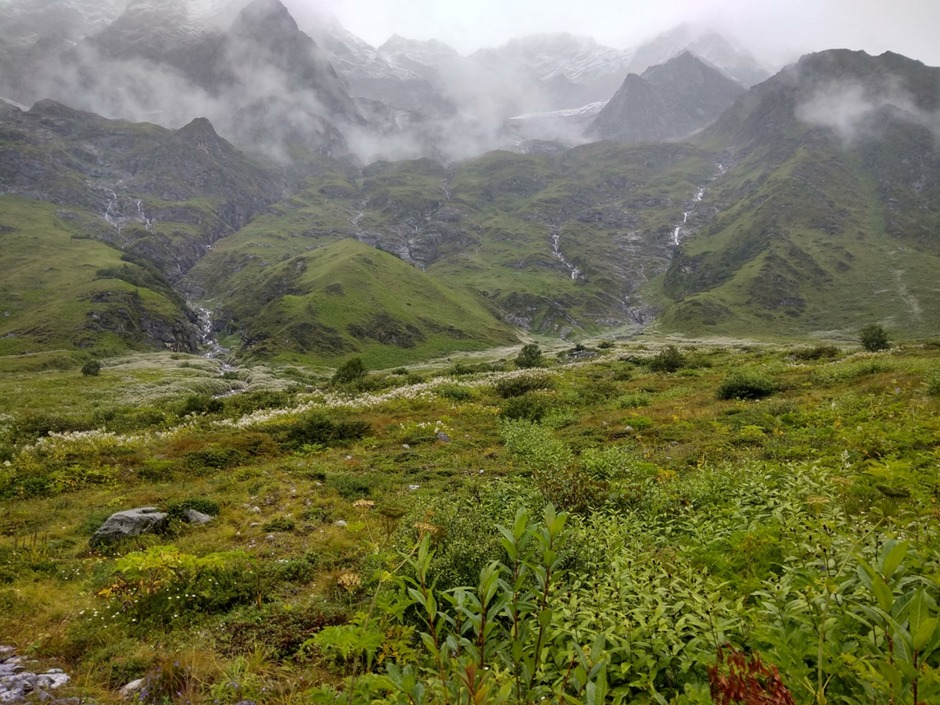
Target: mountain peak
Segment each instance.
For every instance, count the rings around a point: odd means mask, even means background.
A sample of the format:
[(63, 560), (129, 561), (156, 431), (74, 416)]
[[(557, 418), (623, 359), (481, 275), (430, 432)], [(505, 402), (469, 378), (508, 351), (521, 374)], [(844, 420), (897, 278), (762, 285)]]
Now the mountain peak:
[(298, 25), (289, 11), (280, 0), (252, 0), (238, 15), (233, 26), (233, 30), (240, 34), (244, 34), (256, 36), (281, 36), (287, 33), (292, 34), (300, 31)]

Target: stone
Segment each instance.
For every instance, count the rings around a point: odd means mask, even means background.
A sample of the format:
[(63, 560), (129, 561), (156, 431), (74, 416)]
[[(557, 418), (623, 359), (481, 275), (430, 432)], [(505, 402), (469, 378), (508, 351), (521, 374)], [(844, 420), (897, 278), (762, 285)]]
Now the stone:
[(210, 522), (215, 518), (212, 516), (190, 508), (185, 510), (183, 517), (187, 523), (198, 525), (205, 524)]
[(147, 533), (156, 533), (165, 529), (168, 522), (168, 514), (161, 512), (156, 507), (141, 507), (133, 509), (117, 512), (111, 515), (95, 533), (89, 541), (92, 546), (103, 545)]
[(124, 699), (131, 699), (136, 693), (142, 689), (145, 683), (145, 678), (139, 678), (126, 684), (120, 689), (119, 694)]
[(348, 523), (344, 520), (336, 520), (338, 521), (334, 522), (334, 526), (341, 527), (347, 527)]
[(445, 443), (450, 443), (451, 439), (447, 433), (441, 432), (437, 432), (437, 438), (440, 442)]

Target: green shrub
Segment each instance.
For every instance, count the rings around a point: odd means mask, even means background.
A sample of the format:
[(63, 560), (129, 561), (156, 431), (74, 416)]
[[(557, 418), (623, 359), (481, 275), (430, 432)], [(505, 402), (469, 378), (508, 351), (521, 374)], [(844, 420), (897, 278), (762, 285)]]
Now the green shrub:
[(341, 496), (345, 499), (350, 500), (369, 497), (372, 493), (375, 481), (372, 477), (368, 476), (357, 475), (349, 473), (344, 473), (329, 476), (327, 482), (327, 486), (331, 487)]
[(808, 361), (824, 359), (836, 359), (840, 354), (839, 348), (833, 345), (819, 345), (814, 347), (801, 349), (795, 351), (790, 354), (796, 360)]
[(189, 395), (184, 401), (178, 413), (181, 418), (190, 415), (217, 414), (224, 410), (224, 401), (207, 394)]
[(360, 357), (353, 357), (347, 361), (337, 369), (332, 378), (333, 384), (346, 384), (360, 379), (365, 376), (367, 372), (364, 363)]
[(276, 517), (263, 524), (262, 529), (268, 532), (283, 532), (288, 533), (293, 531), (296, 527), (296, 522), (292, 519), (285, 517)]
[(531, 343), (523, 346), (514, 361), (515, 365), (519, 368), (528, 368), (539, 367), (543, 365), (544, 361), (542, 352), (538, 345)]
[(455, 401), (467, 401), (472, 399), (476, 396), (474, 390), (468, 387), (455, 384), (444, 384), (435, 388), (435, 392), (440, 396)]
[(940, 397), (940, 369), (931, 373), (926, 379), (927, 389), (927, 393), (932, 396)]
[(540, 421), (549, 412), (549, 407), (548, 400), (543, 396), (528, 393), (523, 395), (510, 398), (503, 407), (500, 413), (500, 417), (508, 419), (522, 419), (530, 421)]
[(728, 374), (719, 386), (716, 393), (718, 399), (726, 400), (731, 399), (759, 399), (773, 394), (777, 388), (773, 380), (760, 372), (744, 370), (735, 370)]
[(285, 447), (292, 449), (315, 445), (328, 446), (361, 439), (372, 431), (369, 423), (361, 420), (335, 420), (321, 411), (314, 411), (284, 425), (274, 425), (270, 429), (275, 438)]
[(503, 398), (509, 398), (522, 395), (535, 390), (552, 388), (553, 384), (551, 377), (546, 374), (525, 374), (517, 376), (501, 379), (496, 382), (495, 387), (496, 392)]
[(865, 350), (872, 352), (882, 351), (888, 349), (890, 345), (886, 331), (879, 325), (875, 324), (871, 324), (866, 326), (859, 331), (859, 339), (862, 346)]
[(650, 371), (671, 373), (675, 372), (682, 368), (685, 364), (685, 358), (675, 345), (669, 345), (654, 356), (649, 362)]
[(184, 456), (185, 464), (192, 470), (196, 472), (208, 470), (221, 470), (235, 467), (245, 462), (247, 457), (245, 453), (233, 448), (214, 446), (209, 446), (205, 448), (187, 452)]
[(81, 369), (82, 376), (98, 376), (102, 368), (101, 363), (96, 360), (90, 360), (83, 365)]
[(617, 406), (622, 409), (638, 408), (648, 406), (651, 402), (651, 395), (644, 393), (639, 392), (635, 393), (624, 395), (617, 399)]

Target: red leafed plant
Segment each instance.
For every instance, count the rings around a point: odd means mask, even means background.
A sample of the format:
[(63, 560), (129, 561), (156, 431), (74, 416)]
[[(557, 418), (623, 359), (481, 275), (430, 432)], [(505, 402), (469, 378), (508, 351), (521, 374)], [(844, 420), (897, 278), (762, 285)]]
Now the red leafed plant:
[(726, 644), (717, 650), (718, 662), (707, 669), (712, 700), (718, 705), (794, 705), (794, 700), (790, 691), (783, 683), (776, 666), (763, 664), (758, 654), (747, 655)]

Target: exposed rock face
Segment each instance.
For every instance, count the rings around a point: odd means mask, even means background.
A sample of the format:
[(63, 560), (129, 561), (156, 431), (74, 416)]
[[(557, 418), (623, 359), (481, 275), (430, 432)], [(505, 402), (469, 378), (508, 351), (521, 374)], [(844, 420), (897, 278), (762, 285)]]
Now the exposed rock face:
[(168, 521), (168, 514), (160, 511), (154, 507), (142, 507), (118, 512), (111, 515), (95, 533), (90, 540), (91, 546), (103, 546), (127, 538), (135, 537), (147, 533), (156, 533), (166, 528)]
[(591, 136), (628, 142), (669, 140), (683, 137), (710, 124), (744, 92), (743, 87), (690, 53), (686, 52), (664, 64), (650, 68), (641, 75), (629, 74), (618, 91), (598, 115), (588, 132)]

